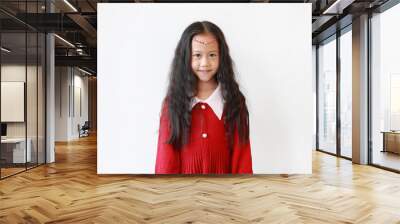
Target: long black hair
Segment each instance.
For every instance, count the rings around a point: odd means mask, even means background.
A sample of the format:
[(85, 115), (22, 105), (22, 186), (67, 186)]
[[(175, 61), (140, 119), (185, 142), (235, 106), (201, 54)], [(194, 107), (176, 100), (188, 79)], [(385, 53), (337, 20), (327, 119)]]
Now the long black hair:
[(224, 119), (226, 134), (229, 144), (229, 148), (232, 149), (234, 138), (234, 132), (236, 127), (238, 130), (240, 143), (243, 144), (247, 143), (249, 139), (249, 115), (244, 96), (240, 90), (235, 78), (232, 60), (229, 53), (229, 49), (223, 33), (219, 27), (208, 21), (196, 22), (189, 25), (184, 31), (177, 45), (171, 67), (167, 95), (164, 101), (167, 104), (170, 128), (170, 134), (168, 143), (173, 145), (175, 149), (181, 149), (188, 141), (190, 135), (191, 117), (191, 105), (192, 99), (197, 93), (197, 85), (198, 79), (192, 70), (191, 65), (192, 40), (195, 35), (207, 33), (212, 34), (217, 40), (219, 47), (219, 67), (217, 72), (214, 77), (221, 86), (222, 95), (225, 102), (224, 107), (225, 114)]

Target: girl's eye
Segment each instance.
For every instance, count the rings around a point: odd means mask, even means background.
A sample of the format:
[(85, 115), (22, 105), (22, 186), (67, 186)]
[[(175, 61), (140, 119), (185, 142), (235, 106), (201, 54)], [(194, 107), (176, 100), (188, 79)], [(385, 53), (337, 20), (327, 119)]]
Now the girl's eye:
[(210, 54), (210, 57), (216, 57), (218, 55), (216, 54)]
[(200, 58), (201, 55), (199, 54), (194, 54), (193, 57), (198, 58)]

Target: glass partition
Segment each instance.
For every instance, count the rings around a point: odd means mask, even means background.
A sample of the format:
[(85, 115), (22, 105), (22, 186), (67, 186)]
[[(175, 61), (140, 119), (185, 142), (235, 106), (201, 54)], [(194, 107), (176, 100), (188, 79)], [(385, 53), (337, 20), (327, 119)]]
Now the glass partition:
[[(0, 60), (0, 79), (1, 83), (0, 87), (1, 93), (0, 104), (1, 132), (2, 134), (0, 148), (0, 177), (1, 179), (37, 166), (37, 165), (45, 163), (45, 66), (46, 55), (45, 48), (46, 43), (45, 34), (28, 24), (21, 21), (12, 16), (14, 14), (6, 14), (0, 11), (0, 45), (1, 49)], [(24, 16), (24, 13), (43, 13), (44, 9), (45, 1), (1, 1), (0, 6), (9, 9), (14, 9), (16, 17), (20, 16)]]
[(26, 104), (26, 81), (27, 69), (26, 60), (27, 56), (26, 39), (26, 32), (6, 33), (1, 33), (1, 45), (2, 49), (1, 64), (1, 105), (0, 109), (1, 113), (2, 137), (1, 142), (1, 155), (2, 167), (1, 174), (3, 178), (25, 170), (26, 168), (26, 162), (31, 162), (31, 151), (26, 149)]
[(38, 131), (37, 136), (37, 144), (38, 150), (37, 161), (39, 165), (44, 164), (46, 160), (45, 149), (45, 98), (45, 92), (46, 94), (45, 87), (46, 87), (45, 80), (46, 82), (45, 75), (45, 69), (46, 61), (45, 63), (46, 58), (45, 45), (46, 43), (45, 34), (39, 32), (38, 37), (38, 61), (37, 68), (38, 72), (37, 79), (37, 99), (38, 103), (37, 108), (37, 127)]

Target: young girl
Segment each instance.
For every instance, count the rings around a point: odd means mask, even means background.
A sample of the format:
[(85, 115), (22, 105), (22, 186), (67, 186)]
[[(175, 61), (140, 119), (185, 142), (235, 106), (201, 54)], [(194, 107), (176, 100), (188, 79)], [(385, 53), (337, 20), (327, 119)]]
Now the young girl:
[(252, 174), (252, 162), (249, 135), (249, 115), (245, 100), (235, 79), (233, 64), (225, 38), (221, 30), (211, 22), (204, 21), (192, 23), (184, 30), (175, 52), (171, 70), (168, 91), (162, 105), (157, 154), (155, 170), (156, 174), (212, 174), (241, 173)]

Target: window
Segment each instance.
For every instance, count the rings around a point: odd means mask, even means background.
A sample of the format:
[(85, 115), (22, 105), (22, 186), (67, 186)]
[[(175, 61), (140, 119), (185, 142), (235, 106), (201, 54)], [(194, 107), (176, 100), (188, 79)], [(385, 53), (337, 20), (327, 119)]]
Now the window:
[(321, 150), (332, 153), (336, 153), (336, 83), (336, 41), (334, 36), (331, 40), (319, 46), (318, 51), (318, 63), (319, 67), (318, 72), (318, 139), (318, 149)]
[(400, 80), (400, 64), (398, 60), (400, 57), (400, 34), (398, 31), (398, 24), (400, 20), (400, 5), (397, 5), (379, 14), (374, 14), (371, 20), (371, 33), (372, 37), (371, 62), (372, 69), (371, 74), (371, 120), (372, 150), (371, 154), (372, 164), (396, 170), (400, 170)]
[(341, 142), (340, 152), (341, 156), (352, 158), (352, 37), (351, 26), (341, 34), (340, 39), (340, 123), (340, 144)]

